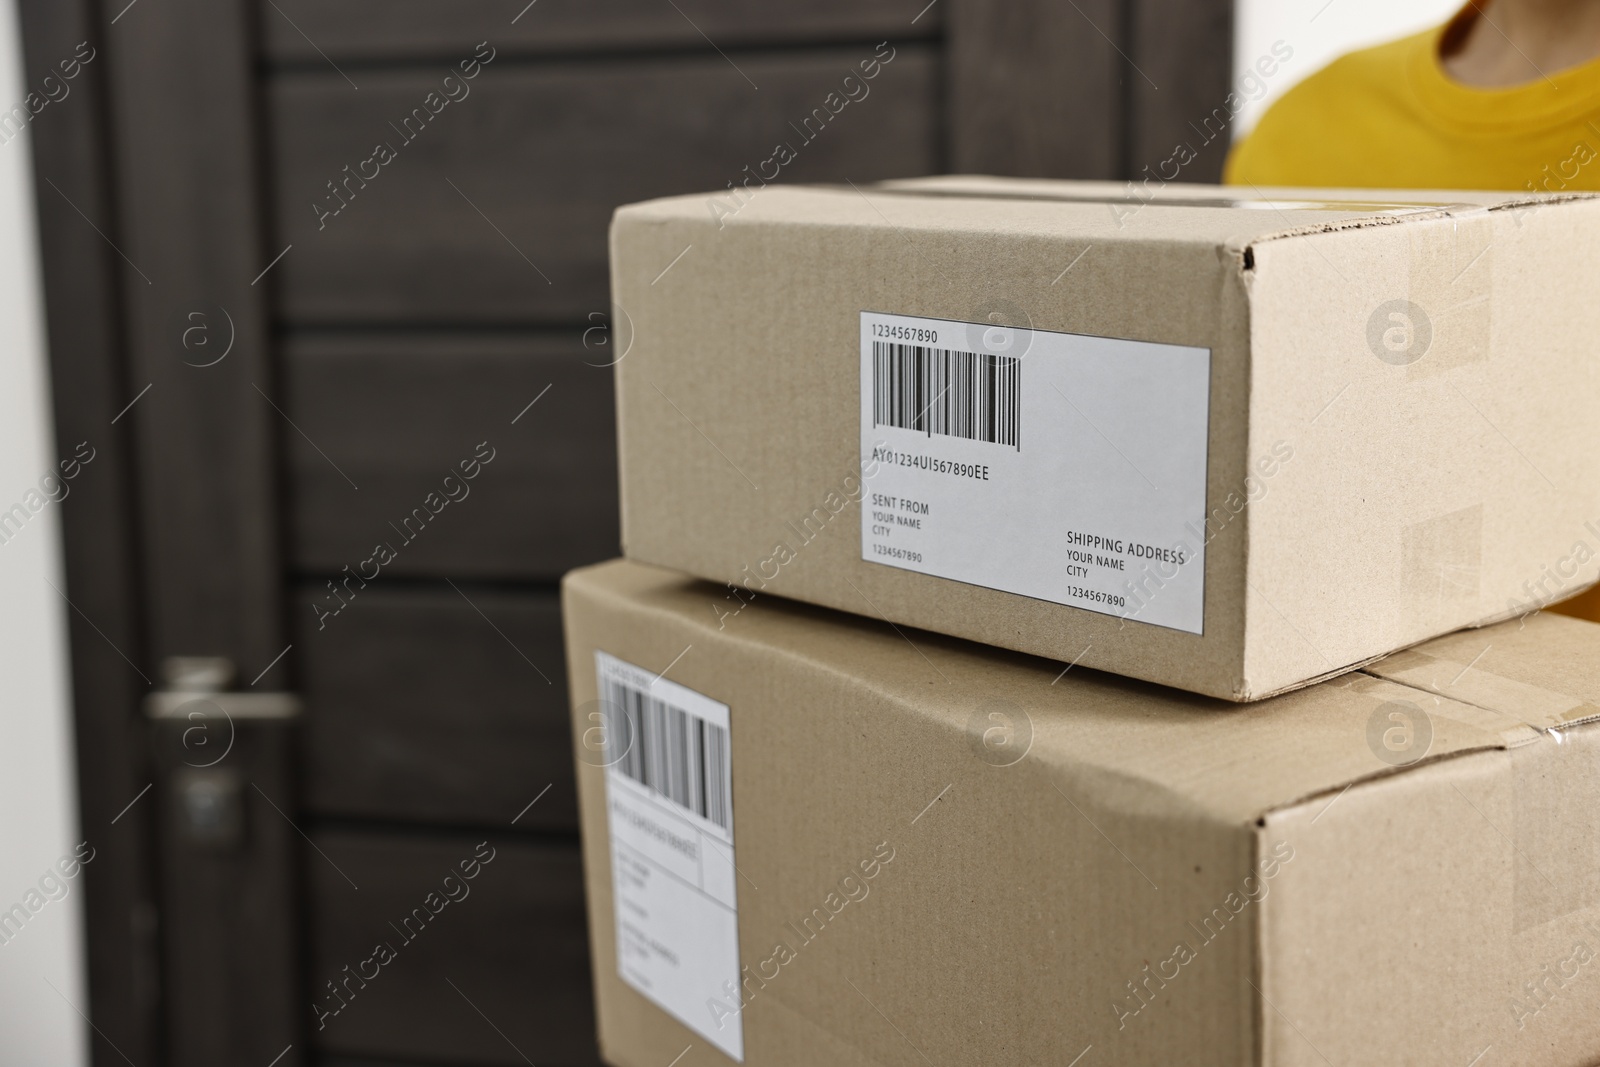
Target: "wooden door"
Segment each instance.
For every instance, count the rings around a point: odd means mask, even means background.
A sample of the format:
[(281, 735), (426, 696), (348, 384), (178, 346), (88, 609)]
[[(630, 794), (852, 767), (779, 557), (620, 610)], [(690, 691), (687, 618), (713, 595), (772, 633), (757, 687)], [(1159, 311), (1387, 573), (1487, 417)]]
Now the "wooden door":
[[(803, 140), (781, 181), (864, 181), (946, 171), (1134, 178), (1227, 94), (1230, 22), (1227, 5), (973, 0), (534, 0), (23, 0), (30, 85), (66, 77), (61, 61), (79, 55), (70, 92), (32, 120), (60, 442), (99, 450), (64, 507), (84, 831), (102, 855), (87, 871), (95, 1062), (151, 1064), (595, 1063), (556, 583), (565, 570), (618, 552), (610, 372), (626, 327), (611, 321), (605, 262), (607, 219), (618, 203), (739, 183), (782, 141)], [(1197, 181), (1221, 172), (1216, 151), (1184, 173)], [(857, 97), (807, 126), (833, 92)], [(878, 74), (845, 84), (870, 59)]]

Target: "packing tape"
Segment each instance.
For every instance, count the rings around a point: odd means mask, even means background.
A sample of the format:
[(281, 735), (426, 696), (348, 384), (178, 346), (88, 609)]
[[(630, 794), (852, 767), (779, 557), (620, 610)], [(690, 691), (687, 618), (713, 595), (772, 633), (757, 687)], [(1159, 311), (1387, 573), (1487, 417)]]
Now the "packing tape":
[[(1410, 242), (1408, 296), (1413, 307), (1411, 329), (1417, 332), (1415, 340), (1426, 345), (1421, 354), (1407, 366), (1408, 380), (1426, 379), (1472, 363), (1488, 361), (1493, 320), (1493, 218), (1487, 208), (1463, 208), (1443, 218), (1425, 221), (1405, 228)], [(1430, 334), (1424, 343), (1420, 334), (1424, 328)]]
[[(1213, 195), (1164, 195), (1162, 186), (1141, 194), (1131, 181), (1121, 193), (1092, 193), (1063, 189), (1047, 178), (1025, 188), (987, 185), (988, 178), (971, 185), (955, 182), (937, 185), (920, 185), (921, 179), (888, 180), (866, 187), (872, 193), (907, 197), (1124, 204), (1238, 209), (1335, 211), (1356, 214), (1359, 223), (1383, 216), (1398, 216), (1454, 209), (1487, 210), (1479, 205), (1447, 200), (1343, 199), (1324, 196), (1267, 196), (1257, 191), (1255, 196), (1231, 187)], [(854, 187), (813, 182), (813, 188), (829, 188), (859, 193)], [(1304, 232), (1316, 232), (1317, 227), (1309, 227)]]
[[(1439, 219), (1425, 220), (1404, 229), (1409, 246), (1406, 303), (1388, 316), (1417, 350), (1405, 368), (1408, 382), (1434, 377), (1467, 365), (1488, 360), (1493, 322), (1494, 221), (1487, 209), (1466, 208)], [(1402, 587), (1408, 614), (1442, 628), (1479, 600), (1484, 516), (1481, 503), (1405, 526), (1402, 531)]]
[[(1514, 744), (1533, 739), (1526, 731), (1543, 731), (1567, 725), (1600, 715), (1600, 708), (1575, 697), (1504, 677), (1481, 669), (1470, 663), (1464, 664), (1414, 650), (1406, 650), (1382, 659), (1382, 676), (1481, 710), (1485, 718), (1477, 725), (1502, 724), (1494, 731)], [(1518, 708), (1516, 715), (1500, 710), (1509, 707)]]
[(1444, 628), (1448, 620), (1460, 619), (1463, 605), (1475, 605), (1479, 600), (1483, 536), (1483, 506), (1478, 504), (1407, 525), (1402, 530), (1402, 588), (1409, 616), (1436, 624), (1433, 628)]

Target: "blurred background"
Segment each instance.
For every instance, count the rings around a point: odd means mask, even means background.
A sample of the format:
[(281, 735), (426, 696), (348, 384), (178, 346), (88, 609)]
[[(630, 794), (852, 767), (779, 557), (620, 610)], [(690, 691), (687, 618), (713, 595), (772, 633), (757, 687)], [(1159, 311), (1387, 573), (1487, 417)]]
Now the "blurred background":
[[(1202, 147), (1181, 180), (1216, 181), (1228, 146), (1274, 98), (1340, 52), (1441, 22), (1455, 5), (1417, 0), (452, 0), (0, 0), (0, 679), (0, 1065), (595, 1064), (558, 607), (559, 575), (618, 553), (610, 369), (629, 341), (607, 298), (606, 223), (618, 203), (743, 184), (781, 142), (795, 148), (777, 181), (860, 182), (949, 171), (1135, 180), (1183, 140)], [(868, 59), (880, 64), (871, 80), (844, 83)]]

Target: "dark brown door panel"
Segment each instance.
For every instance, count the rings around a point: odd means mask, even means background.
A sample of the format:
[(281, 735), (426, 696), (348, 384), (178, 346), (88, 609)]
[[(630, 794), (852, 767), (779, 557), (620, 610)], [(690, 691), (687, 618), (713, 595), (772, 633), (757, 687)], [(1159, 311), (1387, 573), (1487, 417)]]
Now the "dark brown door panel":
[(618, 522), (611, 360), (603, 320), (596, 318), (586, 345), (581, 329), (523, 334), (355, 334), (291, 335), (284, 344), (285, 409), (297, 429), (285, 438), (291, 559), (301, 572), (331, 575), (361, 569), (380, 544), (390, 545), (394, 558), (381, 565), (382, 574), (553, 580), (568, 569), (617, 554)]
[[(334, 70), (279, 72), (268, 81), (268, 126), (277, 164), (274, 194), (278, 246), (293, 245), (275, 272), (281, 317), (292, 323), (581, 323), (589, 313), (607, 311), (606, 230), (615, 206), (648, 197), (720, 189), (761, 167), (782, 141), (794, 150), (780, 180), (869, 180), (927, 173), (939, 167), (939, 59), (931, 46), (900, 42), (891, 61), (833, 116), (812, 122), (812, 140), (802, 135), (802, 121), (825, 103), (875, 50), (871, 45), (806, 52), (740, 53), (730, 62), (717, 55), (533, 64), (502, 58), (453, 90), (460, 99), (443, 104), (445, 68), (358, 71), (359, 92)], [(425, 103), (431, 92), (439, 111), (429, 119)]]
[(1215, 177), (1226, 139), (1201, 146), (1233, 83), (1231, 0), (1175, 6), (1151, 0), (465, 0), (20, 0), (30, 86), (48, 75), (74, 88), (29, 127), (42, 237), (57, 440), (64, 456), (86, 439), (101, 455), (63, 510), (82, 818), (102, 856), (85, 875), (89, 1003), (95, 1065), (399, 1067), (596, 1063), (557, 578), (618, 551), (612, 370), (632, 331), (609, 304), (605, 238), (617, 205), (676, 193), (703, 196), (708, 219), (735, 210), (760, 183), (865, 182), (945, 171), (1145, 180), (1185, 144), (1204, 148), (1180, 178)]
[(580, 860), (576, 842), (519, 838), (515, 833), (484, 836), (391, 834), (325, 829), (313, 831), (306, 856), (311, 944), (306, 1016), (311, 1047), (326, 1054), (440, 1063), (556, 1067), (597, 1064)]
[(320, 615), (313, 607), (337, 602), (324, 584), (302, 586), (292, 604), (306, 713), (302, 808), (315, 815), (443, 823), (575, 829), (575, 797), (558, 597), (555, 591), (504, 591), (460, 583), (383, 589), (383, 578), (344, 594), (349, 604), (336, 614)]
[(468, 49), (485, 38), (504, 51), (529, 54), (683, 48), (706, 49), (708, 39), (718, 47), (932, 36), (942, 27), (942, 5), (924, 0), (770, 0), (756, 5), (745, 0), (677, 0), (673, 6), (657, 0), (538, 0), (451, 0), (280, 0), (261, 9), (264, 50), (276, 62), (322, 63), (324, 54), (336, 60), (384, 60), (436, 58), (451, 47)]

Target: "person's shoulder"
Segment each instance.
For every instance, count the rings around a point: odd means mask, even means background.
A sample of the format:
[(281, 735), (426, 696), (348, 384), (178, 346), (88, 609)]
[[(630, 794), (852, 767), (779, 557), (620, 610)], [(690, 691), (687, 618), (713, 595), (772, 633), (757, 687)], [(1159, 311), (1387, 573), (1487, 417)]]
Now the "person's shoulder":
[(1230, 155), (1227, 170), (1231, 180), (1247, 180), (1238, 175), (1259, 169), (1251, 163), (1320, 154), (1334, 146), (1315, 143), (1340, 136), (1347, 131), (1353, 115), (1374, 119), (1403, 107), (1402, 99), (1407, 91), (1407, 68), (1418, 50), (1430, 48), (1436, 31), (1429, 31), (1347, 53), (1293, 86), (1271, 105)]
[(1353, 104), (1395, 95), (1403, 91), (1407, 76), (1407, 68), (1419, 49), (1428, 49), (1437, 31), (1430, 30), (1407, 37), (1347, 53), (1290, 88), (1264, 115), (1257, 128), (1266, 127), (1269, 123), (1296, 122), (1328, 110), (1346, 111)]

